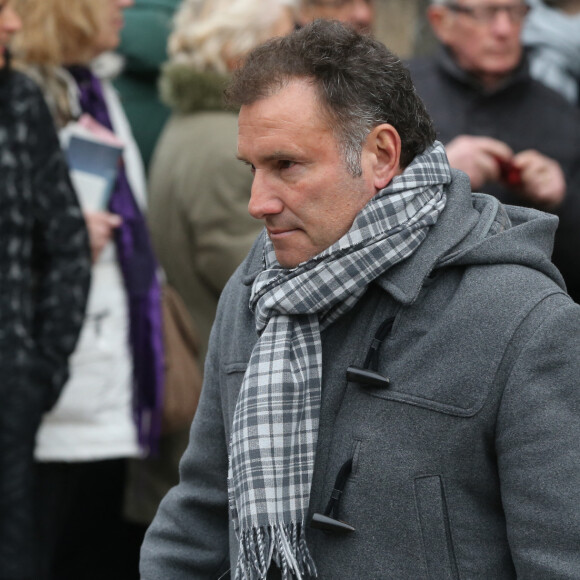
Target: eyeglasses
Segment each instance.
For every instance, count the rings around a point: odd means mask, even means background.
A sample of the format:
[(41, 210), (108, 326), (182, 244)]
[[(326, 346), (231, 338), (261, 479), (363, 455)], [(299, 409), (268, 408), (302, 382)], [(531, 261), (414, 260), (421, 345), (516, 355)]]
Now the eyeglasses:
[(485, 5), (475, 6), (467, 6), (454, 3), (450, 3), (445, 5), (451, 11), (469, 16), (479, 23), (486, 24), (491, 24), (500, 12), (506, 12), (512, 23), (519, 24), (524, 20), (530, 9), (528, 5), (524, 4)]

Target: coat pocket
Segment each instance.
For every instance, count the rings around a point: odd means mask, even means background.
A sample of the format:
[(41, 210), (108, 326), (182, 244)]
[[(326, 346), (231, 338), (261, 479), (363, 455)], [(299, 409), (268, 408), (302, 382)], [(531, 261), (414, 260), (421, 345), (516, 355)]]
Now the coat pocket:
[(220, 379), (222, 387), (221, 389), (222, 395), (224, 416), (228, 418), (225, 421), (225, 429), (228, 442), (231, 435), (231, 428), (233, 421), (234, 414), (241, 386), (244, 378), (248, 363), (243, 360), (238, 362), (233, 362), (225, 363), (223, 369)]
[(414, 481), (415, 498), (428, 577), (435, 580), (458, 580), (459, 576), (455, 559), (449, 519), (444, 490), (443, 483), (439, 475), (417, 477)]

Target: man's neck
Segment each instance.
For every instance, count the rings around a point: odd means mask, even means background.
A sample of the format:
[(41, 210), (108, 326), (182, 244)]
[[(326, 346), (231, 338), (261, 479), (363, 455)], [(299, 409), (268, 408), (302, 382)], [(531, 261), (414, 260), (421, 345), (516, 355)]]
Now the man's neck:
[(554, 5), (555, 8), (558, 9), (566, 14), (571, 16), (580, 13), (580, 0), (567, 0), (562, 2), (561, 2)]
[(497, 75), (476, 74), (472, 75), (477, 79), (486, 92), (493, 92), (505, 82), (511, 76), (512, 72), (507, 74)]

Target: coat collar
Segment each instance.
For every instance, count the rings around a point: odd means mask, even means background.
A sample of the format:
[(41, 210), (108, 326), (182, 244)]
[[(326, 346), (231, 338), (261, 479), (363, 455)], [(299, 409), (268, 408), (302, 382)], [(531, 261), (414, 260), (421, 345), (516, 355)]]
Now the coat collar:
[(178, 62), (168, 62), (163, 67), (159, 85), (162, 100), (176, 112), (182, 114), (190, 114), (205, 111), (220, 111), (227, 110), (223, 98), (223, 94), (229, 80), (229, 76), (219, 73), (198, 71), (190, 64)]
[(473, 232), (480, 218), (479, 213), (473, 208), (469, 178), (462, 172), (452, 170), (452, 181), (447, 190), (447, 203), (437, 222), (430, 230), (426, 238), (416, 251), (406, 260), (396, 265), (377, 280), (378, 285), (400, 302), (406, 305), (413, 303), (418, 296), (427, 278), (437, 267), (439, 263)]
[[(441, 260), (473, 231), (480, 218), (480, 214), (473, 208), (469, 180), (464, 173), (453, 170), (453, 179), (446, 192), (448, 197), (446, 206), (435, 225), (430, 230), (426, 239), (412, 256), (390, 269), (375, 282), (402, 304), (411, 304), (417, 297), (426, 279)], [(263, 248), (266, 232), (263, 230), (251, 250), (242, 268), (242, 280), (245, 285), (251, 285), (263, 267)]]

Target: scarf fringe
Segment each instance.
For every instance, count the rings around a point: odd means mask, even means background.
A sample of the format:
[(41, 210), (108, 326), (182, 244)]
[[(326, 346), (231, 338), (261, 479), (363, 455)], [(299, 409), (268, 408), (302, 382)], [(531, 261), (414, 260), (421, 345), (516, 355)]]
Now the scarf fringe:
[(239, 552), (235, 575), (235, 580), (266, 580), (268, 571), (273, 561), (281, 571), (282, 580), (304, 580), (317, 577), (316, 566), (306, 544), (304, 533), (304, 524), (291, 522), (290, 524), (277, 524), (273, 526), (261, 526), (242, 531), (239, 540)]

